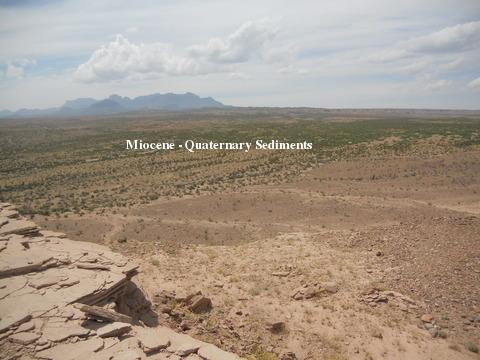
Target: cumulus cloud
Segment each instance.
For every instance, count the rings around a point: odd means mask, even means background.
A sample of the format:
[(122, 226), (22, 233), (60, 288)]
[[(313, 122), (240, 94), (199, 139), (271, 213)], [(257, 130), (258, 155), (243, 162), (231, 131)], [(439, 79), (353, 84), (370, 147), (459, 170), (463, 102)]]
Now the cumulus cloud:
[(261, 55), (267, 42), (274, 37), (275, 32), (270, 21), (263, 20), (248, 22), (239, 27), (236, 31), (224, 39), (216, 38), (211, 39), (206, 43), (189, 47), (186, 52), (177, 51), (170, 45), (154, 43), (150, 44), (134, 44), (122, 35), (117, 35), (115, 39), (106, 45), (94, 51), (88, 61), (80, 65), (74, 73), (74, 79), (81, 82), (103, 82), (121, 79), (139, 79), (163, 74), (172, 75), (200, 75), (209, 73), (232, 72), (230, 65), (244, 62)]
[(36, 65), (36, 61), (31, 59), (20, 59), (18, 60), (8, 61), (6, 64), (5, 74), (4, 72), (5, 77), (10, 79), (21, 78), (23, 77), (27, 68)]
[(204, 44), (196, 45), (190, 47), (189, 51), (192, 56), (199, 57), (210, 62), (221, 63), (236, 63), (245, 62), (256, 56), (261, 56), (267, 43), (275, 37), (277, 31), (272, 21), (264, 19), (257, 21), (250, 21), (242, 25), (234, 32), (224, 39), (218, 38), (213, 38)]
[(480, 77), (477, 78), (473, 80), (468, 83), (468, 87), (472, 89), (480, 89)]
[(176, 75), (195, 75), (205, 72), (201, 65), (193, 59), (175, 54), (170, 46), (163, 44), (134, 44), (121, 35), (117, 35), (115, 39), (105, 46), (103, 46), (92, 54), (88, 61), (80, 65), (76, 70), (74, 74), (75, 79), (82, 82), (98, 82), (116, 80), (126, 78), (140, 78), (146, 76), (163, 74)]

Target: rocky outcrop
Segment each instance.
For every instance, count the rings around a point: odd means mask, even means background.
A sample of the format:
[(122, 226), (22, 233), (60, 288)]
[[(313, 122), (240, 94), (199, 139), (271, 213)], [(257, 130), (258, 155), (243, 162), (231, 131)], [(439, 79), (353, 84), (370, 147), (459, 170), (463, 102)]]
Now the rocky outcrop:
[[(12, 205), (0, 203), (0, 346), (4, 351), (5, 358), (20, 356), (42, 359), (106, 359), (155, 359), (191, 357), (208, 360), (220, 360), (239, 359), (239, 357), (218, 348), (162, 326), (146, 327), (143, 316), (149, 311), (151, 316), (150, 304), (132, 278), (137, 274), (138, 266), (124, 256), (114, 253), (107, 248), (97, 244), (68, 240), (64, 234), (42, 230), (34, 223), (21, 217)], [(201, 303), (202, 310), (206, 306), (202, 296), (195, 300)]]

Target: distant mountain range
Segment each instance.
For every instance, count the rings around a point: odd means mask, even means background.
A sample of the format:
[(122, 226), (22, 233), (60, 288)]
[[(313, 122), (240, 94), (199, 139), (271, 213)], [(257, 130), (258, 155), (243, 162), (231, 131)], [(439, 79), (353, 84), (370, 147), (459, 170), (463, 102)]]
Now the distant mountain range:
[(207, 108), (221, 108), (226, 106), (210, 97), (202, 98), (190, 92), (183, 94), (175, 94), (171, 93), (161, 94), (158, 93), (134, 98), (122, 97), (118, 95), (114, 95), (102, 100), (98, 100), (91, 98), (82, 98), (66, 101), (61, 107), (44, 109), (21, 109), (14, 112), (7, 110), (0, 111), (0, 117), (31, 117), (54, 116), (72, 116), (95, 115), (102, 115), (115, 114), (136, 111), (163, 110), (172, 111), (177, 111)]

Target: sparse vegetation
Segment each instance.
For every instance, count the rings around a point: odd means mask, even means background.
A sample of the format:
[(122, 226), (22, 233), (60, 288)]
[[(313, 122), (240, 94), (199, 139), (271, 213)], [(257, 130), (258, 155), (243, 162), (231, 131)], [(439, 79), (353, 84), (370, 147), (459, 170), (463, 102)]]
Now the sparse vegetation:
[[(438, 141), (447, 151), (449, 147), (463, 147), (480, 144), (480, 122), (475, 118), (422, 118), (368, 114), (345, 114), (346, 121), (334, 121), (339, 114), (316, 110), (297, 110), (282, 111), (238, 110), (188, 113), (160, 113), (132, 119), (127, 116), (115, 118), (106, 117), (77, 121), (56, 119), (14, 120), (1, 120), (0, 125), (0, 200), (18, 204), (23, 214), (61, 215), (67, 212), (80, 213), (92, 211), (102, 212), (109, 208), (118, 208), (150, 203), (161, 197), (175, 197), (243, 188), (248, 185), (284, 182), (301, 171), (322, 162), (365, 156), (373, 152), (370, 142), (377, 142), (373, 155), (398, 154), (415, 151), (416, 142), (436, 136), (441, 137)], [(254, 151), (248, 152), (200, 151), (193, 154), (180, 150), (169, 152), (129, 152), (124, 149), (126, 139), (138, 138), (147, 141), (174, 140), (178, 143), (193, 137), (197, 140), (230, 141), (252, 141), (256, 139), (280, 139), (288, 141), (313, 141), (313, 151)]]
[[(108, 118), (75, 121), (23, 120), (17, 123), (0, 122), (0, 138), (9, 139), (2, 146), (7, 155), (0, 160), (0, 186), (1, 199), (14, 202), (45, 228), (67, 233), (73, 239), (103, 243), (141, 263), (140, 277), (163, 323), (253, 360), (291, 359), (285, 352), (292, 350), (302, 359), (386, 358), (422, 352), (427, 342), (434, 346), (445, 343), (439, 337), (458, 345), (443, 348), (449, 355), (468, 356), (467, 343), (478, 337), (473, 299), (479, 298), (475, 265), (478, 258), (478, 191), (480, 121), (476, 118), (393, 116), (374, 112), (368, 115), (316, 110), (277, 110), (267, 111), (251, 110), (146, 115), (138, 119)], [(238, 141), (256, 138), (307, 139), (315, 142), (314, 151), (282, 152), (187, 152), (127, 153), (120, 147), (125, 137), (161, 140), (169, 137), (179, 142), (186, 138)], [(184, 307), (182, 298), (199, 290), (213, 302), (213, 311), (197, 315)], [(411, 326), (426, 309), (422, 304), (430, 305), (436, 329), (430, 334), (425, 324), (413, 331)], [(36, 129), (39, 137), (28, 131), (29, 125)], [(164, 289), (176, 289), (167, 297)]]
[(467, 346), (466, 346), (469, 351), (475, 353), (479, 353), (479, 349), (478, 346), (472, 343), (468, 343)]

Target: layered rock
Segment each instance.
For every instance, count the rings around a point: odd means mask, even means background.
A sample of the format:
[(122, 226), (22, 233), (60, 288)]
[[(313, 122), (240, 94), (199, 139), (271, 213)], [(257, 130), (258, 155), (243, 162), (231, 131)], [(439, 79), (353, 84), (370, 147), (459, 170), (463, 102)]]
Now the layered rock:
[(137, 272), (138, 266), (125, 257), (97, 244), (68, 240), (64, 234), (42, 230), (34, 223), (21, 217), (12, 205), (0, 203), (0, 348), (7, 349), (4, 354), (8, 359), (10, 350), (14, 356), (20, 354), (41, 359), (147, 359), (180, 358), (194, 355), (201, 359), (214, 360), (240, 359), (235, 355), (213, 346), (162, 326), (146, 327), (137, 315), (148, 307), (149, 303), (131, 279)]

